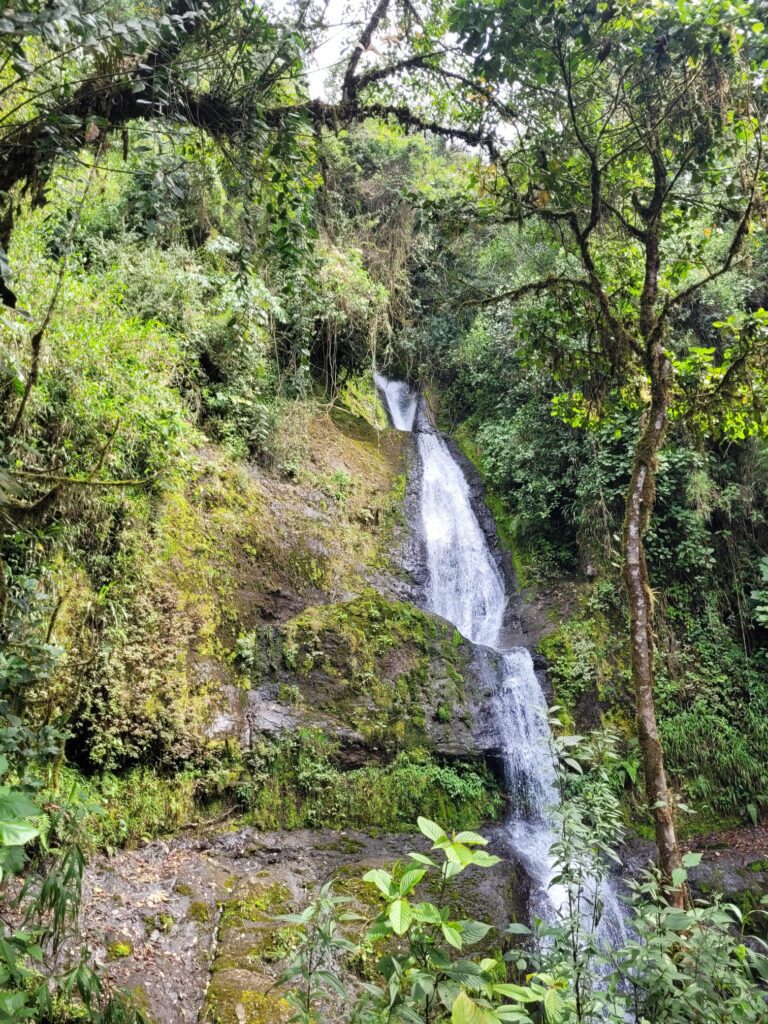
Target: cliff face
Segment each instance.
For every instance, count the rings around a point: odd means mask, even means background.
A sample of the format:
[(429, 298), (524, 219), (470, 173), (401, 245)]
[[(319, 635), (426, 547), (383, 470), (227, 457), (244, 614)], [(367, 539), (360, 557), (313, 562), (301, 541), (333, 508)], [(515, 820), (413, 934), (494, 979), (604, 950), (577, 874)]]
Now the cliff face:
[(119, 768), (147, 762), (170, 768), (200, 756), (212, 737), (224, 738), (238, 714), (238, 693), (249, 685), (237, 656), (242, 639), (269, 625), (285, 622), (307, 607), (347, 599), (373, 584), (394, 594), (398, 586), (404, 458), (402, 437), (343, 411), (299, 411), (283, 428), (292, 435), (293, 462), (277, 474), (249, 468), (208, 445), (192, 451), (151, 507), (133, 505), (130, 521), (122, 526), (118, 567), (106, 592), (98, 590), (98, 577), (74, 562), (61, 561), (60, 575), (65, 601), (59, 625), (60, 640), (67, 653), (57, 685), (61, 702), (74, 705), (75, 733), (69, 755), (86, 768)]
[[(388, 834), (387, 827), (405, 828), (422, 812), (447, 822), (480, 826), (502, 811), (496, 772), (499, 743), (488, 710), (493, 674), (490, 652), (466, 642), (450, 624), (418, 609), (424, 573), (415, 519), (418, 471), (410, 437), (384, 427), (372, 412), (339, 409), (304, 417), (301, 427), (302, 456), (292, 476), (235, 466), (221, 450), (200, 449), (189, 478), (169, 489), (152, 516), (152, 531), (142, 547), (123, 623), (79, 642), (103, 652), (88, 671), (81, 726), (82, 750), (95, 751), (131, 786), (143, 786), (147, 775), (120, 775), (120, 765), (148, 763), (151, 750), (173, 771), (195, 764), (228, 779), (223, 802), (207, 811), (193, 801), (187, 818), (208, 818), (208, 824), (166, 830), (172, 836), (96, 860), (88, 870), (82, 922), (90, 947), (112, 981), (130, 988), (158, 1024), (180, 1024), (200, 1016), (224, 1024), (287, 1020), (287, 1006), (272, 986), (291, 950), (290, 937), (273, 916), (305, 905), (323, 881), (334, 875), (364, 916), (375, 913), (376, 898), (359, 879), (369, 867), (390, 864), (422, 839)], [(522, 913), (525, 893), (512, 861), (463, 882), (460, 896), (465, 913), (503, 924)], [(365, 978), (365, 964), (348, 965), (352, 988)], [(504, 854), (502, 831), (493, 831), (496, 852)], [(110, 809), (111, 818), (129, 811), (123, 806)]]

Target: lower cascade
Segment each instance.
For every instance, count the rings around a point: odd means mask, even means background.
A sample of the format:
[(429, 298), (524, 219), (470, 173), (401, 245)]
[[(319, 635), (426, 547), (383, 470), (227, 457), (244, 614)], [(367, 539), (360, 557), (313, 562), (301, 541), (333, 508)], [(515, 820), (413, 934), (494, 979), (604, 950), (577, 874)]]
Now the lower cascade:
[[(532, 883), (532, 910), (545, 919), (555, 920), (565, 908), (565, 889), (553, 882), (555, 871), (550, 849), (554, 840), (549, 810), (558, 802), (553, 761), (548, 746), (550, 736), (546, 700), (527, 647), (503, 647), (502, 628), (508, 601), (504, 577), (492, 555), (485, 534), (472, 507), (467, 479), (440, 432), (432, 426), (417, 395), (404, 382), (390, 381), (377, 372), (376, 382), (394, 428), (415, 432), (421, 471), (420, 512), (427, 567), (426, 608), (454, 624), (469, 641), (490, 648), (496, 671), (493, 707), (501, 738), (506, 788), (511, 808), (505, 826), (512, 850)], [(616, 895), (606, 883), (599, 895), (604, 908), (599, 930), (601, 936), (616, 941), (626, 936), (623, 918)]]

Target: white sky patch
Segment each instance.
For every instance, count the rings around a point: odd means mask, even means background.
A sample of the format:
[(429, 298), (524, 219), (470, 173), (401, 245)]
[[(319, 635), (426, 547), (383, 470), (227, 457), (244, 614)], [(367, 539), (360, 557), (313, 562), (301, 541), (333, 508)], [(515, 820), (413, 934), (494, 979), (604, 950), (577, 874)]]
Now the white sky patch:
[[(327, 98), (327, 82), (333, 71), (345, 63), (368, 15), (368, 8), (363, 0), (328, 0), (325, 9), (325, 22), (328, 28), (312, 41), (313, 47), (307, 59), (307, 81), (310, 97), (323, 99)], [(273, 0), (268, 6), (278, 15), (285, 13), (296, 15), (291, 0)]]
[(308, 86), (311, 98), (326, 98), (326, 82), (331, 72), (344, 60), (350, 49), (350, 37), (352, 33), (348, 23), (358, 20), (364, 13), (362, 3), (359, 8), (359, 12), (350, 12), (349, 5), (343, 0), (330, 0), (327, 7), (326, 21), (330, 27), (324, 34), (324, 38), (319, 40), (309, 62)]

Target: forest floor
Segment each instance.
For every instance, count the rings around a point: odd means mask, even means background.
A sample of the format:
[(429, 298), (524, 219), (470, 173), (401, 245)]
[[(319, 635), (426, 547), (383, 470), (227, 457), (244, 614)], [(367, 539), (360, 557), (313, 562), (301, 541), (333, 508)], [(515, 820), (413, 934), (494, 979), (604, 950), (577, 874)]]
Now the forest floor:
[[(303, 909), (324, 882), (336, 877), (338, 891), (352, 898), (351, 909), (370, 921), (378, 911), (377, 890), (360, 879), (369, 868), (390, 866), (409, 850), (428, 850), (422, 836), (387, 835), (373, 836), (358, 831), (302, 830), (275, 833), (235, 827), (227, 831), (206, 830), (95, 860), (87, 872), (81, 921), (84, 937), (97, 963), (103, 966), (109, 983), (133, 992), (157, 1024), (185, 1024), (200, 1020), (228, 1024), (280, 1024), (290, 1016), (283, 995), (273, 987), (295, 940), (291, 931), (274, 916)], [(514, 866), (504, 858), (494, 869), (476, 873), (456, 890), (463, 914), (481, 916), (495, 925), (497, 945), (499, 931), (520, 912), (515, 899)], [(344, 966), (353, 987), (366, 973), (366, 963), (350, 962)], [(503, 835), (496, 828), (488, 832), (492, 847), (503, 854)]]

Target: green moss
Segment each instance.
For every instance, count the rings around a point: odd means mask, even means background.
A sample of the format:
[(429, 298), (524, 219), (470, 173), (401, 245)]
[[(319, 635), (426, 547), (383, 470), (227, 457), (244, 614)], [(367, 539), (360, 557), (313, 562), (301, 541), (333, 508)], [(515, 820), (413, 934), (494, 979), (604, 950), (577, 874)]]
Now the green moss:
[(320, 730), (304, 729), (291, 734), (285, 734), (278, 740), (261, 748), (260, 781), (244, 792), (249, 808), (245, 819), (262, 829), (317, 827), (400, 830), (412, 830), (415, 816), (419, 813), (448, 825), (474, 827), (497, 816), (502, 806), (498, 784), (482, 764), (440, 764), (425, 750), (402, 751), (388, 764), (374, 765), (343, 773), (333, 764), (335, 746)]
[(291, 1018), (293, 1011), (285, 998), (274, 993), (267, 993), (243, 986), (241, 973), (232, 971), (215, 973), (211, 981), (206, 998), (206, 1008), (211, 1024), (286, 1024)]
[(378, 911), (381, 907), (381, 896), (375, 886), (362, 880), (362, 875), (366, 873), (367, 867), (359, 863), (355, 863), (339, 868), (334, 875), (335, 889), (340, 893), (351, 898), (363, 908)]
[(279, 914), (287, 913), (290, 909), (291, 891), (281, 883), (264, 884), (256, 883), (246, 887), (242, 894), (223, 903), (220, 933), (225, 933), (228, 929), (239, 926), (244, 922), (265, 922)]
[(197, 900), (190, 903), (187, 917), (190, 920), (200, 923), (205, 923), (210, 920), (211, 912), (209, 905), (202, 901)]
[(299, 941), (299, 937), (295, 928), (275, 928), (263, 927), (251, 932), (251, 943), (246, 953), (244, 966), (253, 967), (259, 964), (273, 964), (285, 959), (290, 956)]
[(144, 916), (144, 922), (147, 932), (150, 933), (157, 930), (163, 933), (167, 933), (171, 931), (175, 922), (173, 916), (167, 913), (161, 913), (159, 914), (152, 914)]
[(439, 626), (433, 618), (409, 604), (389, 600), (368, 589), (361, 596), (349, 602), (310, 607), (278, 629), (239, 640), (245, 666), (258, 666), (259, 681), (263, 681), (262, 666), (271, 666), (278, 683), (281, 700), (288, 705), (321, 712), (354, 729), (371, 747), (393, 749), (425, 746), (427, 714), (437, 703), (463, 700), (465, 671), (468, 655), (463, 641), (454, 630)]
[(128, 939), (118, 940), (110, 944), (107, 949), (107, 958), (112, 961), (125, 958), (131, 955), (133, 951), (133, 945)]
[(350, 837), (341, 837), (331, 842), (323, 844), (316, 844), (315, 849), (319, 851), (328, 851), (339, 852), (345, 854), (355, 854), (361, 852), (365, 847), (364, 843)]

